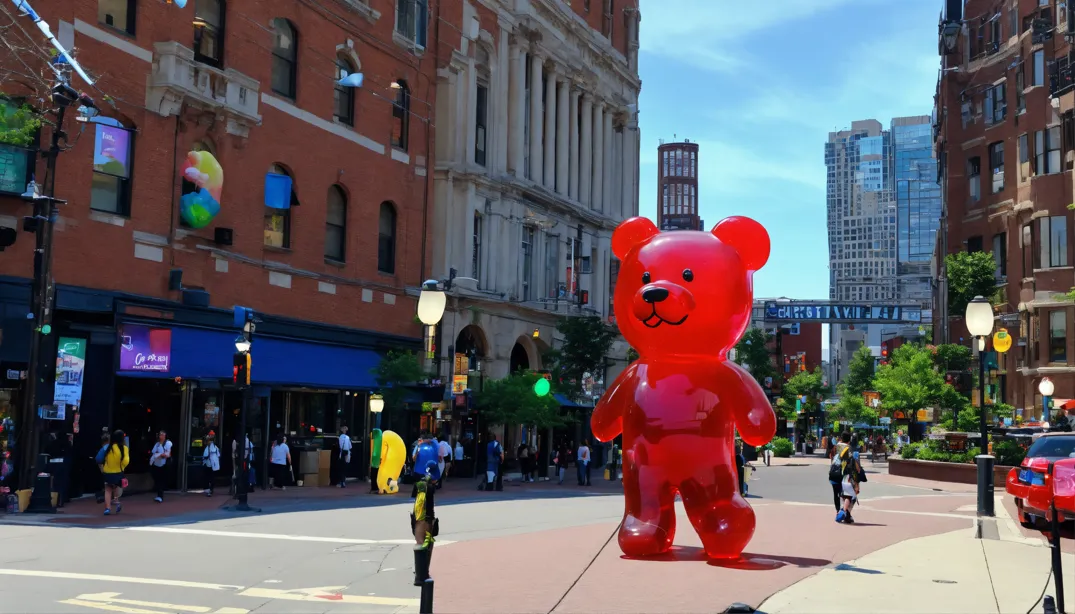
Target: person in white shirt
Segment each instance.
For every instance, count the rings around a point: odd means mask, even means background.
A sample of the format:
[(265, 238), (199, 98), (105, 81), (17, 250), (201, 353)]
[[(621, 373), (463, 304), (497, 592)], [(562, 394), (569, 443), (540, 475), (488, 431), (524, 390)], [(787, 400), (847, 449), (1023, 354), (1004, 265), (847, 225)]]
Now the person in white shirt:
[(239, 458), (237, 450), (238, 447), (237, 440), (232, 440), (232, 453), (235, 481), (237, 486), (239, 478), (248, 480), (248, 492), (252, 491), (255, 486), (255, 472), (253, 468), (254, 458), (254, 447), (247, 433), (245, 437), (245, 444), (247, 469), (247, 475), (242, 478), (239, 477), (241, 470), (241, 461)]
[(205, 470), (207, 485), (205, 492), (206, 497), (212, 496), (214, 489), (215, 476), (220, 469), (220, 451), (214, 440), (215, 436), (215, 432), (211, 431), (206, 435), (206, 442), (203, 452), (203, 463)]
[(271, 474), (270, 491), (274, 486), (285, 490), (288, 479), (288, 468), (291, 464), (291, 456), (287, 445), (285, 436), (280, 435), (271, 452), (270, 463)]
[(351, 458), (352, 442), (348, 434), (348, 426), (341, 426), (341, 433), (339, 437), (339, 451), (338, 474), (338, 484), (340, 488), (346, 487), (346, 477), (347, 473), (346, 468)]
[(172, 442), (167, 439), (166, 431), (161, 430), (158, 435), (158, 440), (155, 444), (151, 452), (150, 467), (156, 493), (155, 501), (159, 503), (163, 503), (163, 497), (167, 475), (166, 466), (171, 456)]
[(450, 464), (453, 452), (451, 445), (446, 441), (440, 439), (437, 443), (439, 456), (440, 479), (438, 481), (438, 488), (442, 487), (447, 468)]
[(576, 461), (579, 486), (587, 486), (591, 485), (590, 478), (590, 458), (591, 452), (588, 444), (588, 440), (584, 440), (577, 450)]

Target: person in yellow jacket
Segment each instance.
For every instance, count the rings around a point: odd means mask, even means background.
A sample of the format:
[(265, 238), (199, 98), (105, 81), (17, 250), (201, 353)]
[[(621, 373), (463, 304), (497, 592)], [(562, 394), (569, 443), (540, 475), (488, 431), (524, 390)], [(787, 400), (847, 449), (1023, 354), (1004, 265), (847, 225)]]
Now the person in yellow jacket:
[(104, 446), (98, 453), (97, 460), (100, 466), (104, 481), (105, 516), (111, 514), (112, 503), (115, 503), (115, 514), (122, 512), (122, 505), (120, 501), (126, 481), (123, 473), (129, 463), (129, 450), (127, 446), (125, 433), (121, 430), (116, 430), (112, 435), (109, 443)]

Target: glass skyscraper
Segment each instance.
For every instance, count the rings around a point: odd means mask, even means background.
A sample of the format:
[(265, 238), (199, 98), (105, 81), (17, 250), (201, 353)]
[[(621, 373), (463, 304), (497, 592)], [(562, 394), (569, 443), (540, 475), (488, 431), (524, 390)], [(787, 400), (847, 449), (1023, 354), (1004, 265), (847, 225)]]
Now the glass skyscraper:
[(942, 210), (937, 161), (933, 153), (931, 118), (927, 116), (893, 118), (890, 129), (892, 137), (895, 189), (896, 193), (898, 245), (897, 256), (898, 298), (904, 302), (915, 302), (922, 304), (923, 326), (929, 329), (931, 320), (931, 263)]

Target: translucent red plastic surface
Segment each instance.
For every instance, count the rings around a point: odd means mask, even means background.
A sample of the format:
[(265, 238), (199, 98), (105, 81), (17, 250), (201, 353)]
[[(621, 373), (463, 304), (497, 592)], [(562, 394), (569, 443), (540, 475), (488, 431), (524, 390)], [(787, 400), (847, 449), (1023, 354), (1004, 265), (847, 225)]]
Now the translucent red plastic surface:
[(752, 276), (769, 259), (770, 237), (762, 226), (749, 218), (733, 217), (721, 221), (711, 232), (689, 231), (660, 232), (648, 218), (633, 218), (622, 223), (613, 234), (612, 249), (621, 262), (614, 298), (616, 321), (622, 334), (641, 356), (618, 377), (596, 406), (591, 420), (594, 437), (606, 442), (623, 433), (624, 520), (618, 535), (620, 548), (628, 556), (641, 557), (665, 553), (673, 543), (676, 521), (674, 502), (677, 491), (710, 559), (738, 559), (755, 531), (754, 511), (739, 493), (734, 444), (736, 428), (747, 445), (763, 445), (773, 438), (777, 418), (761, 387), (746, 371), (725, 357), (749, 325), (753, 299)]

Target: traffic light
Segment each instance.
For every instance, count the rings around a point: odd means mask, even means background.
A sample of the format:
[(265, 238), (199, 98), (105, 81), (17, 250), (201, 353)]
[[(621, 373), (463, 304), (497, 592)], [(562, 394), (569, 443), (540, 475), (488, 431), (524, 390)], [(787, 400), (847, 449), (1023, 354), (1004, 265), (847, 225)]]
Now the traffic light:
[(579, 293), (579, 305), (585, 305), (589, 304), (589, 290), (581, 290)]
[(233, 355), (233, 383), (239, 385), (244, 385), (249, 386), (251, 382), (251, 376), (250, 372), (251, 362), (251, 356), (249, 352), (238, 352)]

